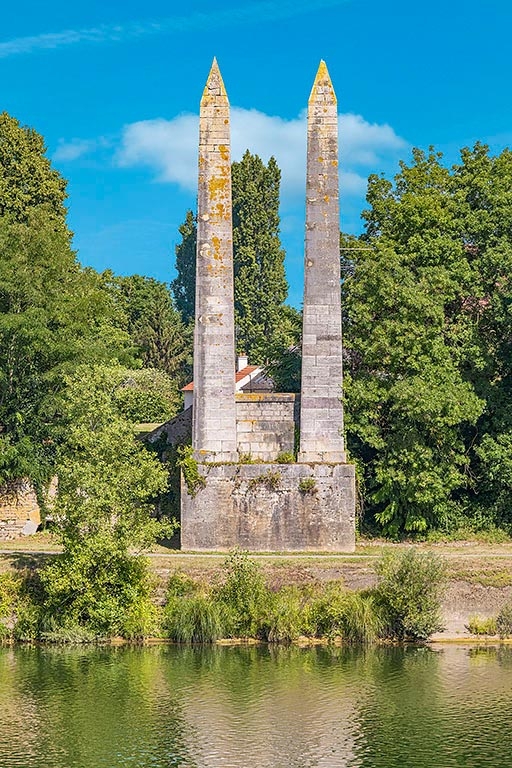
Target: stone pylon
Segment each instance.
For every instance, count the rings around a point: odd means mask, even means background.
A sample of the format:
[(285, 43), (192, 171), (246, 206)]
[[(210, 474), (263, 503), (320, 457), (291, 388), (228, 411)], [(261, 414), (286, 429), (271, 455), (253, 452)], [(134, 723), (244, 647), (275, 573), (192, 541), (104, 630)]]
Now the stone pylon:
[(193, 447), (197, 460), (233, 461), (237, 459), (235, 396), (234, 287), (233, 281), (232, 216), (230, 141), (230, 115), (228, 98), (217, 63), (214, 59), (200, 103), (198, 208), (194, 358)]
[(306, 208), (305, 276), (303, 315), (302, 371), (299, 462), (346, 462), (343, 435), (343, 408), (341, 400), (342, 363), (341, 297), (340, 284), (338, 142), (337, 101), (326, 65), (321, 60), (308, 103), (308, 130)]

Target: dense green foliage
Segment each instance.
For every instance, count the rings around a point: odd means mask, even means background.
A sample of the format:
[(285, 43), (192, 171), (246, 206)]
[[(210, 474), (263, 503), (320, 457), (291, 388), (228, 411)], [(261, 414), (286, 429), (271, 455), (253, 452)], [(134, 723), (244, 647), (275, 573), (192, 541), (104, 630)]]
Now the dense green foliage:
[(272, 591), (266, 584), (259, 565), (244, 552), (235, 551), (226, 558), (220, 580), (209, 582), (197, 581), (177, 571), (170, 576), (163, 608), (155, 603), (155, 587), (148, 574), (146, 560), (129, 555), (112, 533), (96, 537), (93, 548), (83, 542), (55, 559), (27, 582), (18, 575), (0, 577), (0, 635), (28, 639), (36, 638), (58, 641), (84, 641), (115, 635), (133, 638), (159, 634), (179, 643), (213, 642), (221, 638), (252, 638), (268, 642), (292, 642), (302, 636), (350, 643), (369, 644), (384, 639), (417, 641), (426, 639), (439, 628), (439, 608), (442, 562), (437, 558), (412, 552), (403, 552), (386, 557), (376, 564), (381, 579), (375, 588), (358, 592), (348, 590), (338, 581), (298, 586), (284, 586)]
[(443, 565), (439, 558), (410, 551), (384, 557), (376, 566), (381, 580), (376, 588), (362, 592), (347, 591), (340, 582), (304, 587), (285, 587), (273, 592), (266, 586), (259, 566), (243, 552), (233, 552), (224, 563), (225, 579), (221, 585), (199, 585), (179, 574), (171, 576), (164, 616), (164, 633), (177, 642), (212, 642), (220, 637), (252, 637), (271, 642), (291, 642), (300, 636), (328, 638), (341, 638), (344, 642), (371, 643), (381, 638), (400, 640), (424, 640), (440, 628), (440, 588), (442, 583)]
[(99, 276), (90, 270), (80, 268), (70, 247), (69, 236), (64, 224), (49, 218), (44, 210), (35, 208), (28, 213), (25, 223), (14, 222), (7, 217), (0, 217), (0, 420), (3, 429), (0, 438), (0, 481), (24, 474), (37, 481), (47, 476), (54, 455), (53, 428), (58, 416), (58, 396), (65, 373), (73, 370), (76, 365), (87, 362), (105, 362), (115, 356), (131, 362), (127, 335), (117, 327), (116, 309), (109, 295), (103, 290)]
[(183, 322), (173, 303), (171, 294), (167, 285), (154, 279), (136, 275), (125, 277), (115, 277), (106, 272), (107, 285), (124, 316), (123, 328), (129, 335), (143, 366), (163, 371), (174, 380), (177, 386), (183, 386), (190, 379), (192, 366), (192, 327)]
[(411, 548), (403, 552), (386, 554), (378, 563), (376, 568), (380, 581), (375, 591), (376, 598), (384, 624), (384, 633), (392, 638), (403, 639), (425, 640), (433, 633), (442, 629), (440, 610), (440, 594), (444, 576), (444, 566), (440, 558), (430, 553), (419, 553)]
[(66, 380), (66, 386), (61, 399), (65, 422), (60, 435), (57, 465), (58, 493), (50, 511), (65, 552), (40, 571), (40, 583), (36, 602), (40, 611), (35, 620), (34, 633), (85, 630), (95, 635), (131, 635), (148, 634), (154, 618), (150, 584), (146, 561), (130, 554), (130, 550), (142, 550), (168, 529), (151, 516), (154, 500), (167, 486), (166, 470), (134, 435), (132, 423), (123, 413), (117, 398), (118, 389), (132, 372), (110, 366), (80, 366)]
[(45, 154), (46, 150), (43, 139), (35, 130), (21, 126), (17, 120), (3, 112), (0, 116), (0, 217), (6, 216), (18, 222), (26, 222), (32, 208), (43, 208), (50, 219), (64, 222), (66, 213), (64, 202), (66, 198), (66, 182), (57, 171), (51, 168), (50, 162)]
[(369, 182), (365, 234), (359, 241), (348, 241), (341, 254), (344, 271), (344, 329), (347, 357), (345, 384), (348, 442), (352, 456), (360, 465), (366, 520), (393, 536), (405, 531), (420, 532), (430, 528), (511, 526), (512, 518), (509, 504), (512, 421), (511, 395), (512, 219), (512, 153), (506, 150), (496, 157), (489, 156), (487, 147), (479, 145), (461, 152), (461, 163), (446, 169), (439, 154), (414, 151), (412, 165), (403, 164), (393, 183), (373, 175)]

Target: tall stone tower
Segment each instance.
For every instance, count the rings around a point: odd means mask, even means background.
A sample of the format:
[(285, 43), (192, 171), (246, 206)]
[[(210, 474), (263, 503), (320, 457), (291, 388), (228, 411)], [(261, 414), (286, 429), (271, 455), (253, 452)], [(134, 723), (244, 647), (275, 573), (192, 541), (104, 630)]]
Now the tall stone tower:
[(197, 460), (234, 461), (237, 457), (236, 417), (235, 412), (235, 377), (234, 308), (230, 140), (230, 114), (228, 98), (217, 63), (214, 58), (200, 104), (199, 144), (198, 219), (196, 275), (196, 299), (194, 345), (193, 449)]
[(343, 424), (343, 406), (341, 401), (342, 367), (341, 293), (340, 284), (338, 146), (337, 100), (326, 65), (321, 60), (308, 103), (308, 134), (306, 200), (305, 275), (303, 317), (302, 371), (299, 462), (321, 462), (342, 463), (346, 461), (342, 432)]

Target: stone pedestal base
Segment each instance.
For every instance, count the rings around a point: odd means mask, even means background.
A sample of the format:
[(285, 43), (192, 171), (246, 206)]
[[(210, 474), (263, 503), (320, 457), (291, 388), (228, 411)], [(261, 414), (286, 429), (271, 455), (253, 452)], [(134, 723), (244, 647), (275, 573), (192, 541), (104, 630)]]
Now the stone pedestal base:
[(352, 552), (355, 547), (355, 466), (348, 464), (225, 464), (218, 465), (198, 464), (198, 470), (205, 480), (205, 486), (197, 491), (196, 496), (190, 496), (183, 478), (181, 482), (181, 545), (184, 550), (227, 550), (237, 547), (253, 551), (317, 551)]

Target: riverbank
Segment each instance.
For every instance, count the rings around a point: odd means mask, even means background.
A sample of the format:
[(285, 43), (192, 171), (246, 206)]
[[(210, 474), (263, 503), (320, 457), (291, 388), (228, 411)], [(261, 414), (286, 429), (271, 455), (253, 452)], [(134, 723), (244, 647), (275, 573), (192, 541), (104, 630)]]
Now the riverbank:
[[(487, 543), (476, 540), (414, 545), (419, 552), (435, 552), (444, 559), (446, 566), (446, 583), (442, 592), (441, 610), (444, 630), (431, 636), (434, 642), (483, 640), (482, 636), (471, 635), (467, 628), (470, 618), (475, 615), (485, 619), (495, 617), (504, 605), (512, 602), (512, 542)], [(399, 551), (408, 548), (409, 544), (391, 544), (381, 541), (363, 541), (358, 543), (355, 553), (350, 555), (269, 553), (251, 554), (251, 558), (258, 563), (266, 584), (273, 590), (291, 586), (304, 587), (340, 582), (349, 590), (360, 590), (374, 587), (377, 582), (374, 566), (377, 559), (386, 551)], [(157, 547), (148, 555), (156, 582), (156, 600), (163, 602), (167, 582), (172, 574), (179, 572), (196, 582), (209, 585), (222, 582), (225, 553), (189, 553)], [(59, 551), (57, 544), (50, 534), (39, 535), (7, 543), (0, 553), (0, 571), (36, 569), (47, 559)]]

